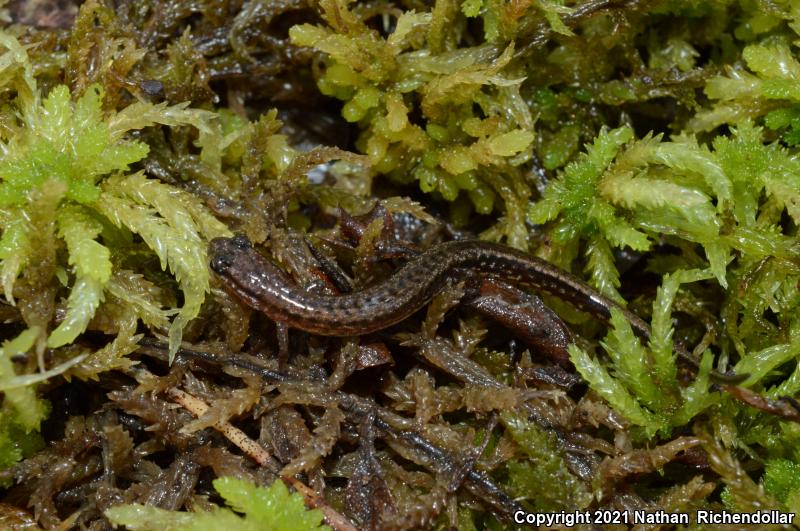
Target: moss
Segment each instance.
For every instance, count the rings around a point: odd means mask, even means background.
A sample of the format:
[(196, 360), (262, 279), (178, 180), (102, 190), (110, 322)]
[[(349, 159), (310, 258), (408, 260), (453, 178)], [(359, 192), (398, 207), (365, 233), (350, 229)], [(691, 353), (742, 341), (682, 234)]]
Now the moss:
[(321, 531), (330, 530), (329, 526), (321, 525), (322, 513), (316, 510), (307, 511), (304, 507), (302, 498), (297, 493), (291, 494), (281, 480), (276, 481), (268, 488), (260, 487), (238, 479), (229, 477), (214, 479), (214, 487), (232, 508), (244, 514), (242, 518), (228, 508), (216, 508), (210, 511), (194, 513), (177, 513), (143, 505), (129, 505), (109, 509), (108, 516), (115, 525), (122, 525), (131, 530), (188, 529), (199, 531), (219, 529), (221, 527), (234, 526), (244, 529), (284, 529), (288, 531)]
[(590, 502), (591, 496), (584, 484), (577, 479), (569, 469), (553, 436), (534, 424), (506, 413), (502, 418), (510, 434), (527, 458), (518, 460), (512, 460), (507, 463), (510, 483), (516, 495), (528, 499), (535, 511), (555, 511), (567, 509), (584, 509)]
[[(155, 527), (209, 518), (235, 525), (269, 525), (274, 512), (247, 506), (249, 498), (277, 497), (296, 506), (288, 518), (301, 527), (319, 525), (319, 514), (302, 511), (297, 498), (256, 487), (279, 469), (302, 472), (327, 503), (362, 520), (400, 527), (503, 528), (487, 504), (463, 488), (469, 470), (478, 470), (536, 510), (569, 510), (637, 504), (667, 508), (799, 509), (800, 430), (796, 424), (739, 403), (711, 383), (713, 369), (747, 374), (743, 388), (789, 408), (800, 392), (800, 161), (799, 9), (791, 2), (467, 0), (205, 2), (89, 0), (64, 24), (21, 12), (17, 2), (4, 6), (0, 48), (0, 282), (6, 302), (0, 306), (0, 475), (8, 489), (2, 504), (30, 505), (42, 525), (102, 526), (112, 521)], [(357, 287), (387, 276), (394, 268), (380, 252), (394, 258), (441, 239), (466, 236), (505, 242), (551, 261), (650, 322), (652, 335), (644, 342), (619, 311), (607, 327), (551, 297), (546, 300), (576, 333), (567, 369), (510, 345), (508, 335), (474, 316), (456, 320), (458, 289), (433, 303), (424, 322), (404, 321), (401, 335), (381, 334), (379, 347), (291, 333), (289, 359), (273, 363), (272, 325), (225, 294), (207, 268), (209, 239), (243, 232), (314, 291), (331, 292), (325, 271), (341, 263)], [(183, 362), (164, 366), (142, 355), (162, 336), (171, 362), (182, 343), (200, 351), (249, 355), (317, 386), (271, 388), (240, 368), (217, 371)], [(373, 411), (391, 410), (389, 427), (426, 438), (460, 460), (449, 468), (334, 406), (352, 387)], [(230, 420), (271, 448), (276, 465), (255, 473), (207, 431)], [(191, 424), (158, 396), (177, 385), (216, 403), (211, 416)], [(210, 506), (200, 469), (250, 479), (219, 491), (234, 510)], [(78, 388), (93, 398), (92, 411), (79, 409), (65, 397)], [(693, 346), (699, 367), (682, 367), (675, 344)], [(164, 507), (108, 508), (123, 501), (164, 500)], [(73, 505), (78, 491), (99, 496), (95, 507)], [(676, 457), (706, 461), (702, 479)], [(341, 229), (365, 221), (358, 237)], [(163, 509), (206, 509), (191, 515)], [(60, 431), (72, 444), (58, 447)], [(409, 351), (420, 356), (410, 370)]]
[[(493, 198), (498, 194), (507, 202), (520, 205), (530, 193), (520, 180), (519, 166), (529, 159), (534, 138), (532, 116), (521, 101), (518, 88), (523, 79), (504, 73), (513, 57), (514, 45), (505, 46), (500, 54), (483, 46), (426, 54), (428, 47), (437, 48), (441, 36), (437, 22), (444, 13), (405, 13), (397, 19), (394, 31), (385, 39), (354, 16), (346, 2), (323, 2), (326, 27), (303, 25), (292, 28), (290, 35), (295, 44), (312, 47), (327, 54), (327, 64), (317, 83), (323, 93), (344, 100), (342, 115), (347, 121), (358, 123), (361, 131), (357, 144), (367, 153), (374, 168), (397, 181), (407, 181), (409, 176), (418, 181), (421, 190), (453, 202), (463, 191), (479, 213), (488, 214), (497, 206)], [(519, 247), (526, 247), (523, 221), (517, 217), (502, 230), (500, 235)], [(510, 121), (502, 118), (501, 111), (509, 102), (516, 102)], [(484, 20), (491, 19), (504, 9), (498, 4), (486, 9)], [(420, 111), (427, 124), (422, 128), (408, 117)], [(469, 13), (483, 8), (465, 4), (463, 9)]]
[[(149, 148), (143, 142), (125, 138), (127, 133), (158, 123), (203, 125), (206, 115), (177, 106), (134, 104), (116, 112), (103, 112), (103, 89), (92, 84), (74, 102), (66, 86), (56, 86), (42, 98), (27, 55), (13, 36), (2, 34), (7, 66), (3, 83), (18, 86), (16, 97), (9, 102), (19, 117), (6, 123), (0, 171), (3, 175), (0, 196), (3, 211), (2, 266), (3, 291), (8, 302), (21, 306), (28, 329), (11, 344), (25, 340), (25, 346), (4, 353), (6, 401), (33, 407), (37, 399), (14, 400), (17, 394), (32, 390), (25, 387), (9, 389), (18, 378), (7, 359), (37, 348), (40, 362), (44, 347), (57, 348), (70, 344), (86, 330), (103, 303), (113, 275), (120, 272), (111, 259), (129, 251), (132, 232), (138, 234), (174, 273), (185, 295), (184, 304), (170, 328), (174, 351), (188, 320), (196, 316), (208, 286), (204, 238), (228, 234), (228, 229), (202, 208), (194, 197), (138, 175), (109, 177), (124, 171), (147, 155)], [(65, 314), (58, 325), (48, 330), (54, 307), (41, 309), (41, 300), (59, 291), (59, 283), (69, 284)], [(85, 377), (125, 364), (116, 357), (131, 351), (129, 347), (87, 372), (90, 362), (74, 372)], [(38, 426), (45, 413), (26, 413), (18, 407), (16, 421), (29, 430)], [(115, 298), (125, 298), (130, 289), (116, 282), (110, 290)], [(138, 314), (146, 322), (164, 324), (157, 316)], [(110, 238), (107, 230), (112, 223), (124, 232)], [(20, 274), (27, 285), (15, 292)], [(27, 284), (26, 278), (37, 278), (37, 285)], [(149, 312), (160, 313), (159, 307), (150, 307)], [(39, 311), (24, 311), (38, 305)], [(69, 368), (62, 364), (58, 373)], [(59, 252), (64, 247), (63, 263)]]

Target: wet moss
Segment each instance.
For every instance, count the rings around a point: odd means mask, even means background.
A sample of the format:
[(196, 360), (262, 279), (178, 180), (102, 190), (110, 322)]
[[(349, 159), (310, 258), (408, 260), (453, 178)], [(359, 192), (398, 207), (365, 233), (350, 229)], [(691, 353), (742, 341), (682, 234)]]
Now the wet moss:
[[(44, 526), (165, 525), (284, 522), (316, 527), (320, 518), (282, 490), (281, 477), (321, 510), (332, 527), (409, 528), (503, 528), (514, 495), (528, 510), (752, 508), (799, 511), (800, 428), (791, 419), (800, 390), (800, 252), (797, 229), (800, 218), (800, 77), (798, 8), (792, 2), (548, 0), (259, 1), (91, 0), (82, 3), (8, 2), (3, 5), (0, 47), (0, 278), (3, 291), (0, 360), (0, 513)], [(311, 292), (332, 293), (381, 281), (414, 252), (447, 239), (476, 237), (499, 241), (549, 260), (648, 320), (653, 334), (643, 342), (619, 312), (607, 328), (552, 297), (546, 299), (576, 333), (568, 367), (520, 347), (508, 333), (457, 304), (470, 285), (455, 285), (397, 328), (368, 338), (343, 341), (293, 331), (277, 341), (275, 324), (226, 293), (207, 267), (209, 239), (241, 232)], [(65, 402), (75, 378), (89, 381), (104, 407), (80, 412)], [(747, 374), (739, 392), (714, 386), (712, 370)], [(294, 507), (288, 516), (247, 504), (261, 499)], [(679, 344), (694, 350), (698, 368), (683, 368), (676, 352)], [(38, 432), (49, 415), (48, 433), (65, 434), (47, 441)]]

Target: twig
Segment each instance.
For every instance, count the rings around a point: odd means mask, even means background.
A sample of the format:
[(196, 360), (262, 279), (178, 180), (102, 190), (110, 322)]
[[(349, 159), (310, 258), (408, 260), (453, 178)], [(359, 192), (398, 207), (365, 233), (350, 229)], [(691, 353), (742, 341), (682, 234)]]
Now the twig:
[[(439, 472), (453, 469), (458, 467), (456, 460), (445, 451), (415, 432), (400, 430), (393, 427), (391, 421), (397, 417), (394, 413), (365, 398), (339, 391), (331, 393), (331, 397), (348, 416), (348, 420), (353, 423), (358, 423), (373, 409), (376, 413), (374, 425), (386, 437), (402, 443), (426, 456), (429, 466)], [(251, 356), (239, 354), (228, 354), (223, 358), (211, 353), (181, 348), (176, 355), (184, 358), (201, 360), (212, 363), (232, 366), (258, 375), (270, 383), (302, 383), (302, 380), (268, 368)], [(473, 469), (467, 473), (465, 480), (466, 488), (496, 510), (500, 516), (513, 520), (513, 514), (520, 509), (520, 505), (487, 475), (480, 471)], [(151, 355), (166, 360), (166, 344), (146, 337), (139, 343), (143, 348), (151, 351)]]
[[(292, 487), (304, 497), (307, 506), (318, 509), (323, 513), (328, 524), (338, 531), (357, 531), (355, 527), (342, 515), (325, 503), (323, 499), (310, 488), (295, 478), (289, 477), (280, 477), (283, 481)], [(229, 440), (260, 465), (273, 469), (277, 469), (277, 464), (270, 454), (260, 445), (241, 430), (228, 422), (214, 424), (215, 428), (226, 436)], [(199, 418), (211, 408), (204, 401), (184, 391), (174, 388), (167, 390), (169, 397)]]
[[(279, 466), (269, 453), (260, 445), (255, 441), (250, 438), (241, 430), (228, 422), (214, 423), (214, 428), (221, 432), (227, 438), (247, 455), (261, 466), (263, 466), (275, 471), (279, 470)], [(198, 417), (204, 415), (210, 408), (204, 401), (184, 391), (174, 388), (170, 388), (167, 392), (170, 398)]]

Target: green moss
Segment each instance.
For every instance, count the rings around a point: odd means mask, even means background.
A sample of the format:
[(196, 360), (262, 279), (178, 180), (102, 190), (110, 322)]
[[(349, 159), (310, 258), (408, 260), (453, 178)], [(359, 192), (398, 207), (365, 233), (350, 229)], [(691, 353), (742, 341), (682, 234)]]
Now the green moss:
[(782, 459), (769, 461), (766, 466), (763, 480), (765, 489), (768, 493), (777, 498), (780, 502), (784, 504), (788, 511), (795, 512), (800, 508), (800, 464), (789, 460)]
[(192, 513), (165, 510), (155, 507), (137, 504), (115, 506), (107, 510), (106, 514), (115, 525), (123, 525), (130, 530), (163, 530), (182, 529), (200, 531), (209, 531), (232, 527), (245, 530), (279, 529), (289, 531), (321, 531), (331, 529), (321, 524), (323, 516), (319, 510), (306, 510), (302, 496), (296, 493), (290, 493), (281, 480), (277, 480), (268, 488), (256, 486), (249, 482), (230, 477), (222, 477), (214, 480), (214, 486), (230, 507)]
[[(289, 2), (253, 2), (186, 7), (182, 2), (148, 0), (113, 11), (97, 0), (83, 3), (72, 30), (50, 32), (12, 25), (0, 34), (0, 277), (11, 318), (0, 354), (0, 470), (38, 450), (38, 428), (49, 411), (37, 385), (59, 375), (92, 379), (111, 369), (128, 370), (142, 332), (167, 335), (172, 355), (182, 340), (242, 345), (250, 330), (245, 316), (233, 340), (208, 303), (207, 240), (237, 230), (260, 245), (285, 227), (329, 240), (331, 221), (340, 208), (359, 215), (380, 201), (388, 210), (422, 215), (422, 207), (395, 195), (415, 194), (453, 225), (542, 256), (592, 284), (599, 291), (650, 321), (652, 337), (643, 343), (618, 311), (607, 329), (557, 301), (547, 300), (577, 333), (570, 357), (585, 384), (560, 395), (536, 382), (535, 351), (518, 368), (508, 360), (501, 335), (475, 339), (473, 360), (536, 402), (554, 431), (505, 411), (489, 452), (500, 456), (491, 473), (536, 510), (572, 509), (598, 503), (586, 493), (597, 480), (574, 476), (557, 431), (577, 430), (570, 442), (595, 440), (597, 453), (656, 446), (678, 433), (698, 433), (715, 473), (704, 479), (726, 487), (704, 494), (665, 470), (659, 484), (636, 491), (640, 497), (684, 507), (721, 502), (730, 508), (777, 507), (798, 511), (799, 428), (735, 402), (708, 382), (712, 368), (749, 374), (744, 386), (773, 400), (800, 394), (800, 161), (800, 63), (797, 52), (800, 18), (793, 2), (603, 2), (440, 0), (436, 2), (321, 0), (315, 9), (297, 9)], [(293, 508), (288, 520), (318, 525), (288, 494), (223, 482), (220, 491), (233, 508), (185, 515), (132, 506), (108, 514), (130, 526), (221, 525), (258, 526), (271, 514), (247, 503), (280, 499)], [(552, 396), (576, 402), (588, 386), (590, 400), (602, 398), (622, 424), (580, 424)], [(344, 145), (342, 130), (355, 133), (351, 148), (364, 156), (316, 145), (316, 106), (339, 112), (341, 128), (322, 143)], [(465, 529), (499, 524), (453, 493), (459, 507), (447, 516)], [(476, 417), (455, 425), (443, 416), (422, 427), (446, 440), (458, 429), (484, 430)], [(681, 371), (674, 352), (677, 341), (695, 347), (701, 361), (697, 372)], [(263, 108), (265, 99), (305, 118), (282, 131), (277, 111)], [(306, 172), (335, 160), (327, 165), (324, 185), (309, 184)], [(377, 232), (377, 223), (356, 256), (363, 260)], [(404, 415), (412, 401), (396, 399)]]
[[(37, 429), (47, 410), (36, 396), (31, 385), (70, 369), (75, 374), (88, 377), (124, 364), (118, 359), (132, 350), (131, 342), (137, 319), (128, 325), (126, 339), (105, 352), (105, 363), (91, 363), (101, 357), (85, 353), (39, 374), (17, 374), (8, 358), (32, 351), (36, 342), (40, 357), (44, 346), (56, 348), (68, 345), (87, 329), (110, 291), (116, 300), (132, 294), (131, 287), (125, 288), (112, 278), (120, 273), (118, 257), (131, 242), (130, 237), (112, 237), (106, 227), (115, 223), (122, 231), (138, 233), (150, 248), (175, 275), (184, 295), (184, 304), (169, 329), (173, 354), (189, 320), (196, 316), (209, 285), (204, 241), (230, 232), (201, 206), (194, 196), (138, 175), (123, 176), (130, 166), (147, 155), (150, 148), (142, 142), (128, 138), (128, 132), (160, 123), (172, 126), (191, 124), (207, 130), (208, 113), (187, 110), (185, 105), (171, 106), (137, 103), (115, 112), (103, 111), (103, 88), (93, 84), (74, 100), (67, 86), (56, 86), (42, 98), (27, 55), (12, 36), (0, 32), (0, 41), (6, 48), (2, 83), (17, 86), (17, 96), (10, 101), (17, 118), (6, 121), (2, 136), (0, 199), (2, 233), (0, 252), (3, 291), (7, 300), (24, 308), (35, 305), (61, 282), (69, 284), (65, 315), (58, 325), (48, 331), (50, 317), (22, 310), (29, 328), (4, 348), (0, 385), (5, 393), (3, 405), (7, 426), (19, 425), (28, 431)], [(166, 321), (152, 315), (162, 310), (153, 307), (136, 315), (152, 326), (163, 326)], [(22, 273), (23, 278), (38, 276), (37, 283), (15, 298), (15, 288)], [(66, 247), (62, 265), (53, 263), (60, 246)], [(86, 359), (86, 364), (79, 368), (73, 367)]]
[(584, 484), (577, 479), (569, 470), (554, 435), (532, 423), (510, 414), (503, 414), (501, 418), (513, 439), (520, 447), (527, 459), (521, 460), (512, 460), (507, 464), (510, 484), (516, 495), (528, 499), (535, 511), (556, 511), (564, 509), (581, 509), (587, 506), (591, 500), (591, 495)]
[[(31, 456), (37, 451), (44, 447), (44, 442), (38, 431), (29, 431), (15, 422), (13, 413), (7, 412), (0, 412), (0, 470), (5, 470), (23, 458)], [(0, 483), (0, 487), (9, 487), (12, 482), (8, 481)]]
[[(227, 229), (197, 207), (195, 199), (144, 179), (112, 180), (102, 188), (99, 181), (112, 173), (128, 170), (130, 165), (147, 155), (149, 148), (143, 142), (124, 139), (125, 133), (157, 123), (199, 125), (206, 118), (202, 112), (193, 113), (181, 105), (174, 108), (136, 103), (116, 113), (103, 113), (103, 90), (94, 84), (73, 103), (67, 86), (58, 86), (39, 104), (39, 93), (34, 79), (23, 76), (30, 95), (21, 94), (17, 101), (22, 113), (14, 135), (6, 138), (5, 155), (0, 162), (3, 181), (0, 187), (0, 204), (8, 211), (2, 242), (3, 256), (24, 258), (3, 261), (4, 289), (7, 299), (12, 300), (15, 277), (25, 266), (32, 251), (27, 233), (34, 228), (24, 225), (25, 211), (45, 205), (35, 203), (35, 190), (46, 187), (56, 208), (48, 214), (59, 226), (59, 236), (64, 239), (75, 277), (67, 304), (67, 316), (48, 338), (49, 347), (58, 347), (73, 341), (86, 327), (103, 300), (104, 287), (110, 278), (112, 266), (107, 247), (95, 240), (102, 230), (101, 216), (142, 236), (162, 260), (162, 267), (169, 266), (176, 275), (186, 296), (185, 304), (171, 328), (170, 335), (173, 354), (177, 348), (182, 330), (198, 312), (208, 283), (204, 249), (193, 215), (213, 220), (211, 227), (205, 222), (206, 237), (227, 234)], [(28, 58), (19, 53), (15, 58), (26, 69)], [(125, 198), (126, 188), (134, 183), (138, 189)], [(11, 53), (16, 50), (12, 41), (7, 41)]]
[[(383, 39), (356, 18), (345, 1), (323, 2), (326, 27), (305, 24), (291, 28), (290, 35), (295, 44), (312, 47), (326, 54), (326, 68), (316, 82), (322, 92), (344, 100), (342, 115), (347, 121), (358, 122), (361, 133), (358, 142), (376, 169), (394, 179), (403, 182), (409, 174), (419, 182), (420, 189), (427, 194), (436, 192), (447, 201), (454, 201), (464, 190), (478, 212), (488, 215), (500, 204), (494, 200), (498, 194), (507, 203), (520, 203), (530, 193), (518, 180), (509, 194), (504, 193), (510, 181), (519, 179), (518, 166), (529, 158), (534, 137), (530, 113), (521, 105), (512, 120), (502, 120), (500, 112), (507, 98), (519, 98), (518, 87), (521, 80), (503, 72), (513, 55), (513, 46), (509, 46), (499, 55), (477, 47), (428, 55), (419, 53), (429, 47), (436, 48), (439, 37), (436, 23), (441, 13), (404, 13), (398, 19), (393, 33)], [(491, 23), (505, 8), (499, 3), (486, 6), (479, 2), (462, 4), (462, 10), (469, 16), (481, 15)], [(512, 245), (526, 247), (520, 218), (499, 231), (498, 237), (507, 237)], [(420, 111), (427, 122), (423, 128), (409, 121), (409, 114)], [(488, 34), (500, 31), (487, 25)]]
[[(23, 385), (6, 388), (2, 408), (3, 425), (7, 431), (13, 431), (14, 427), (23, 430), (27, 433), (39, 429), (41, 421), (45, 419), (48, 413), (48, 406), (46, 402), (36, 396), (34, 386)], [(0, 352), (0, 381), (7, 384), (12, 382), (16, 375), (13, 368), (11, 358), (31, 349), (41, 331), (35, 326), (26, 330), (10, 341), (5, 342)], [(12, 456), (18, 458), (22, 455), (20, 451), (19, 454), (6, 455), (2, 456), (3, 461), (8, 462), (13, 460)], [(15, 448), (5, 447), (7, 451), (16, 452)]]

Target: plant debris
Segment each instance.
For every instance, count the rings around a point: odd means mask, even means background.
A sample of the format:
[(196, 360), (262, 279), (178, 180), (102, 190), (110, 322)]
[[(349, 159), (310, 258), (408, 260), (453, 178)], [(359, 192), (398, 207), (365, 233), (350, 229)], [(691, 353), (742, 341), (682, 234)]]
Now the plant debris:
[[(172, 0), (0, 1), (0, 527), (15, 529), (336, 529), (513, 529), (521, 512), (638, 511), (694, 514), (694, 510), (800, 512), (800, 10), (791, 2), (588, 0), (302, 0), (191, 2)], [(309, 294), (334, 296), (381, 283), (421, 251), (450, 240), (489, 239), (550, 261), (650, 324), (648, 339), (616, 308), (607, 325), (552, 295), (534, 292), (495, 277), (447, 284), (424, 309), (392, 326), (360, 337), (323, 337), (277, 324), (231, 295), (209, 267), (209, 241), (241, 234)], [(744, 377), (734, 384), (715, 377), (731, 371)], [(694, 521), (684, 528), (717, 529)]]

